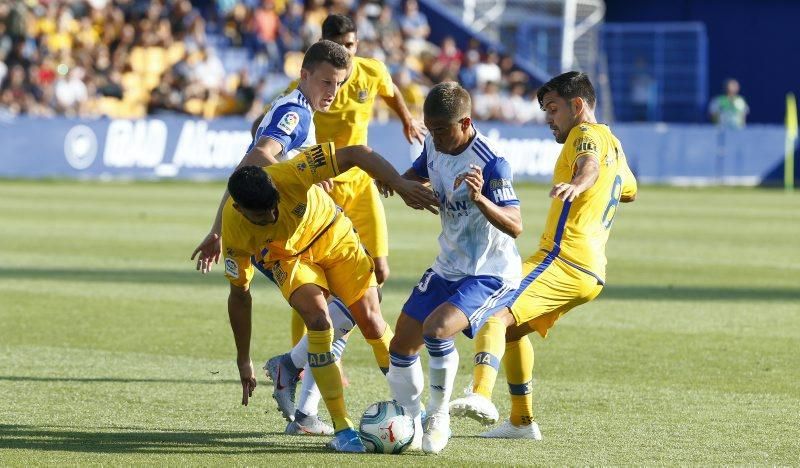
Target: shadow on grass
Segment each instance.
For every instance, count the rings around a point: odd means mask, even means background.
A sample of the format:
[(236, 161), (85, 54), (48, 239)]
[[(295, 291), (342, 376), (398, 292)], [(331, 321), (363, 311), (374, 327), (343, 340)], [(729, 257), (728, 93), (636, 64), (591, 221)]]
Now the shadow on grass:
[[(73, 281), (92, 283), (118, 283), (203, 285), (218, 284), (221, 278), (209, 278), (196, 272), (188, 261), (186, 270), (173, 271), (150, 269), (123, 270), (119, 269), (79, 269), (63, 268), (49, 269), (27, 268), (0, 268), (0, 279), (15, 279)], [(603, 289), (602, 298), (617, 299), (642, 299), (688, 301), (719, 301), (742, 300), (765, 301), (800, 301), (800, 288), (715, 287), (680, 285), (631, 285), (613, 283)], [(404, 295), (409, 295), (419, 280), (419, 276), (392, 276), (384, 287), (384, 291)], [(265, 277), (254, 281), (270, 282)]]
[(748, 300), (763, 302), (776, 301), (800, 301), (800, 288), (767, 288), (715, 287), (672, 285), (657, 286), (645, 285), (623, 285), (613, 283), (603, 289), (600, 298), (613, 299), (625, 299), (691, 301), (725, 301)]
[(145, 431), (140, 429), (102, 428), (47, 427), (12, 425), (0, 425), (0, 432), (3, 436), (0, 440), (0, 449), (7, 449), (96, 453), (193, 454), (226, 454), (249, 453), (263, 454), (320, 453), (331, 453), (324, 446), (326, 438), (298, 438), (296, 443), (287, 444), (273, 438), (275, 434), (254, 432), (231, 432), (183, 430)]
[(125, 378), (103, 377), (49, 377), (27, 376), (14, 376), (0, 375), (0, 381), (23, 382), (54, 382), (77, 383), (160, 383), (191, 384), (238, 384), (236, 380), (191, 379), (174, 379), (152, 378)]

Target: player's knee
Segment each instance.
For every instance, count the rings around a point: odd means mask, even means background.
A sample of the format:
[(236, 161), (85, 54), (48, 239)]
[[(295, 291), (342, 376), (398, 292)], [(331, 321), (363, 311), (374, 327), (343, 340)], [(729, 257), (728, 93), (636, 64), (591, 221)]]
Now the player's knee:
[(423, 324), (423, 336), (430, 338), (443, 339), (450, 338), (452, 334), (448, 329), (444, 320), (438, 315), (435, 314), (428, 317)]
[(329, 320), (324, 311), (319, 310), (317, 313), (303, 314), (304, 321), (306, 326), (309, 330), (319, 331), (323, 331), (327, 330), (331, 328), (331, 324)]

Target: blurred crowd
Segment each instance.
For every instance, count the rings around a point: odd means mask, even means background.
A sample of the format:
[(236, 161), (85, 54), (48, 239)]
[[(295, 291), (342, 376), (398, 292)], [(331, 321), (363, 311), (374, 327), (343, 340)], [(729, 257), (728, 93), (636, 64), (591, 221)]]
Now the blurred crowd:
[[(298, 74), (303, 51), (321, 36), (321, 23), (330, 12), (350, 15), (356, 22), (360, 41), (358, 55), (375, 58), (386, 64), (412, 111), (419, 115), (427, 88), (441, 81), (456, 80), (472, 92), (475, 118), (520, 123), (544, 121), (526, 74), (515, 69), (513, 60), (472, 42), (462, 51), (449, 36), (439, 44), (429, 43), (430, 27), (416, 0), (16, 0), (0, 0), (0, 110), (8, 114), (129, 117), (133, 118), (161, 112), (184, 113), (209, 118), (228, 114), (255, 115)], [(375, 106), (379, 118), (391, 115), (386, 108)]]

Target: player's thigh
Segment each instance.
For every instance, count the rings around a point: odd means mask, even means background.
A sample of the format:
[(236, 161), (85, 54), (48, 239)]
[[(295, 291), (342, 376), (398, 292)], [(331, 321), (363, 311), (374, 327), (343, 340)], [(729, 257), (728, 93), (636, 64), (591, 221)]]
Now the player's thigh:
[(329, 287), (324, 270), (320, 266), (313, 263), (302, 257), (290, 257), (275, 261), (269, 267), (273, 281), (277, 284), (284, 298), (291, 304), (290, 299), (295, 291), (302, 286), (308, 284), (312, 284), (317, 286), (323, 290), (328, 291)]
[(446, 280), (437, 274), (432, 269), (428, 269), (422, 276), (401, 309), (403, 313), (422, 324), (440, 305), (448, 301), (454, 290), (451, 286), (455, 283)]
[[(599, 293), (601, 287), (595, 278), (560, 261), (548, 257), (537, 263), (523, 265), (523, 280), (520, 287), (510, 303), (509, 308), (521, 334), (527, 326), (528, 331), (535, 331), (545, 338), (548, 331), (562, 316), (575, 307), (592, 299)], [(513, 338), (513, 328), (509, 333), (509, 338)]]
[[(483, 276), (466, 277), (457, 283), (455, 290), (448, 299), (448, 303), (453, 305), (462, 315), (464, 320), (454, 318), (449, 323), (450, 328), (446, 331), (452, 335), (462, 330), (466, 336), (472, 338), (489, 318), (504, 308), (515, 292), (516, 288), (497, 277)], [(439, 316), (440, 311), (436, 311), (429, 320)], [(452, 328), (457, 326), (462, 326), (456, 330)]]
[(374, 273), (374, 262), (360, 243), (358, 237), (352, 230), (352, 226), (349, 220), (343, 218), (336, 232), (331, 233), (332, 239), (328, 243), (323, 252), (313, 249), (312, 254), (320, 257), (319, 265), (323, 268), (330, 291), (341, 299), (343, 303), (349, 307), (364, 296), (369, 289), (378, 286)]
[(406, 356), (414, 355), (419, 353), (423, 345), (422, 328), (422, 322), (406, 314), (401, 312), (396, 323), (394, 330), (394, 336), (390, 343), (390, 352)]

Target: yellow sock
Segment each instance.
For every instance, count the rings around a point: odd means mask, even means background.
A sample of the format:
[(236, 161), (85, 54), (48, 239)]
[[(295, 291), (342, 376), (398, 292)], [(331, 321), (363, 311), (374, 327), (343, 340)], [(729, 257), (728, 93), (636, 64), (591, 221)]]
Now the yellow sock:
[(315, 380), (325, 403), (337, 432), (344, 429), (353, 427), (352, 421), (348, 418), (344, 401), (340, 367), (336, 365), (336, 359), (332, 353), (333, 329), (322, 331), (308, 330), (308, 361)]
[(389, 325), (387, 324), (382, 336), (376, 339), (366, 339), (367, 343), (372, 347), (373, 353), (381, 371), (385, 374), (388, 372), (389, 366), (389, 345), (394, 335)]
[(291, 316), (291, 332), (292, 346), (294, 347), (303, 337), (306, 333), (306, 328), (305, 324), (303, 320), (297, 311), (293, 309)]
[(526, 336), (518, 341), (507, 343), (503, 362), (506, 372), (511, 402), (511, 410), (510, 421), (514, 426), (528, 425), (533, 422), (532, 379), (534, 359), (533, 348), (529, 338)]
[(505, 345), (505, 323), (497, 317), (490, 317), (480, 329), (475, 339), (475, 352), (473, 374), (473, 392), (491, 399), (493, 390), (496, 380)]

